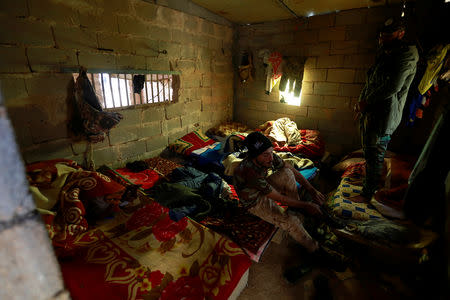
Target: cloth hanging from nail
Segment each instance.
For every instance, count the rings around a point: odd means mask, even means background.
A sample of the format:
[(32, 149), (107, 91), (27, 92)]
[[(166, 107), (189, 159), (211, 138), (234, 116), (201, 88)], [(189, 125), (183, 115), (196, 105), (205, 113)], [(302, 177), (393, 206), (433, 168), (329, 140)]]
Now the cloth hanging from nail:
[(133, 78), (133, 89), (134, 93), (136, 93), (140, 94), (142, 90), (144, 87), (145, 79), (145, 75), (134, 75)]

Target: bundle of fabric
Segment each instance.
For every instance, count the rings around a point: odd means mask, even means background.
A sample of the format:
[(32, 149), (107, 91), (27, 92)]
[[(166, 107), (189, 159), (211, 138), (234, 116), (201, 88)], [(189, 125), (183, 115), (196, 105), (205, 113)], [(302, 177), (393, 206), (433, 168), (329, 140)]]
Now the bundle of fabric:
[(79, 235), (88, 229), (88, 222), (94, 222), (107, 216), (118, 210), (118, 206), (125, 190), (124, 186), (113, 181), (102, 173), (86, 171), (79, 167), (75, 161), (64, 159), (53, 160), (34, 163), (27, 165), (26, 169), (31, 191), (38, 209), (42, 216), (56, 250), (71, 248)]
[(181, 167), (181, 165), (177, 163), (167, 159), (157, 156), (159, 157), (150, 158), (145, 160), (145, 161), (150, 169), (153, 170), (159, 174), (164, 177), (166, 177), (175, 169)]
[(299, 130), (296, 123), (287, 118), (281, 118), (274, 121), (267, 121), (258, 128), (273, 141), (274, 151), (283, 152), (289, 152), (303, 155), (304, 156), (313, 159), (319, 158), (323, 156), (325, 152), (325, 144), (322, 139), (319, 131), (315, 130), (301, 129)]
[(149, 202), (130, 215), (124, 214), (97, 228), (80, 235), (74, 243), (76, 251), (71, 251), (60, 263), (65, 284), (74, 299), (142, 299), (227, 299), (239, 285), (251, 264), (251, 262), (239, 246), (222, 236), (185, 217), (177, 222), (170, 219), (167, 209), (155, 202)]
[(251, 130), (248, 126), (238, 122), (225, 122), (227, 123), (220, 124), (209, 129), (206, 133), (209, 135), (217, 136), (222, 137), (226, 137), (233, 134), (238, 133), (244, 133), (251, 132)]
[(176, 153), (187, 156), (191, 154), (195, 150), (208, 146), (215, 143), (215, 141), (207, 136), (200, 130), (196, 130), (176, 140), (168, 146), (170, 150)]

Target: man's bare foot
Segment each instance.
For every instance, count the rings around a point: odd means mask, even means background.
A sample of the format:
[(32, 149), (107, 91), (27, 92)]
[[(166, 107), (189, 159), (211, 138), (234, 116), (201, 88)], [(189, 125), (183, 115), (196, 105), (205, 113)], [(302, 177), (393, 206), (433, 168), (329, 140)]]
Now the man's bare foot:
[(370, 199), (365, 197), (361, 195), (357, 195), (357, 196), (347, 198), (350, 200), (354, 202), (361, 203), (369, 203)]

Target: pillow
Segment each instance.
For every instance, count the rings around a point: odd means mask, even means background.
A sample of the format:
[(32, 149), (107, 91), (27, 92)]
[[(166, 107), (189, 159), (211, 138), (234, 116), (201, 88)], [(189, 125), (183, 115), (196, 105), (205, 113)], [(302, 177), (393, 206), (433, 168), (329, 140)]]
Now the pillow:
[(186, 155), (190, 155), (194, 150), (213, 144), (215, 141), (206, 136), (201, 130), (197, 130), (190, 133), (175, 141), (169, 145), (169, 149), (179, 154)]

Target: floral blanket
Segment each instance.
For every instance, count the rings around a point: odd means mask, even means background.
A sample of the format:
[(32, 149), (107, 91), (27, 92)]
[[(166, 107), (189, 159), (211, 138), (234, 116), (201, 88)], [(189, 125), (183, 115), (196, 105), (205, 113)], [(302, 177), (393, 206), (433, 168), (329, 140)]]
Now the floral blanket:
[(73, 299), (129, 299), (228, 299), (244, 274), (252, 263), (239, 246), (228, 239), (201, 225), (186, 218), (176, 222), (169, 218), (168, 209), (151, 200), (131, 214), (120, 213), (108, 223), (80, 235), (74, 243), (77, 251), (71, 251), (70, 255), (59, 257), (64, 279)]

